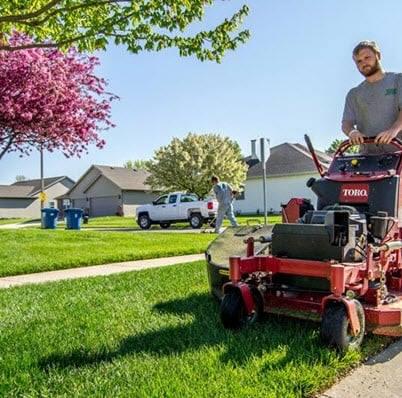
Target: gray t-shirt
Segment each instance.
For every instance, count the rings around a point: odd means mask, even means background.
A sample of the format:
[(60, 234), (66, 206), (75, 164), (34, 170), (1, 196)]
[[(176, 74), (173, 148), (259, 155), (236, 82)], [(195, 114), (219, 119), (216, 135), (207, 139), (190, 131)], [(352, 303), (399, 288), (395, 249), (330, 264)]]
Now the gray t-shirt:
[[(376, 82), (370, 83), (365, 80), (358, 86), (350, 90), (346, 97), (345, 106), (342, 120), (351, 122), (360, 132), (369, 137), (374, 137), (381, 132), (390, 128), (397, 119), (399, 112), (402, 108), (402, 74), (387, 72), (382, 79)], [(382, 146), (385, 151), (389, 150), (393, 146)]]

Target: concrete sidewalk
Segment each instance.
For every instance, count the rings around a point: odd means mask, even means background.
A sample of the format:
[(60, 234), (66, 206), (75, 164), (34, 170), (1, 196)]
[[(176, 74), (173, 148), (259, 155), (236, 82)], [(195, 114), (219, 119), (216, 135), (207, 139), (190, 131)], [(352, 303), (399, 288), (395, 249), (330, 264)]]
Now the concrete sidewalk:
[(0, 225), (0, 229), (19, 229), (31, 227), (36, 227), (41, 225), (41, 223), (39, 222), (35, 222), (31, 223), (22, 223), (10, 224), (6, 224)]
[(402, 371), (402, 339), (390, 345), (390, 346), (382, 352), (369, 360), (320, 396), (320, 398), (377, 398), (381, 397), (388, 398), (402, 398), (402, 383), (401, 379)]
[(140, 270), (148, 268), (154, 268), (189, 262), (199, 261), (205, 259), (205, 254), (196, 254), (194, 255), (189, 255), (163, 258), (114, 263), (109, 264), (85, 267), (45, 272), (0, 278), (0, 288), (6, 288), (28, 284), (35, 284), (56, 281), (106, 275)]

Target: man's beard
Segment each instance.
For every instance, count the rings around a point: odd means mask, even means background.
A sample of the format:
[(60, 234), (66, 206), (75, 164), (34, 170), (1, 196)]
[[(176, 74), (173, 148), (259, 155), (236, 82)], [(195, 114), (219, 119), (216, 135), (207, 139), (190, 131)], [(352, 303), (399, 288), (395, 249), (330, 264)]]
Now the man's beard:
[(361, 74), (365, 76), (365, 77), (369, 77), (373, 75), (379, 71), (381, 70), (380, 64), (378, 60), (376, 60), (375, 64), (371, 67), (368, 69), (369, 68), (364, 68), (362, 72), (361, 70)]

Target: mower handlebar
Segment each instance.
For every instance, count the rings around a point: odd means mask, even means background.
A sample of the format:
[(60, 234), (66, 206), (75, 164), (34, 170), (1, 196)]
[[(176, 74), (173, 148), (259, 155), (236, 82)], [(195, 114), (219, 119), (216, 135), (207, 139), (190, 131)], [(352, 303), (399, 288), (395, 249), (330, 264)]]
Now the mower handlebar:
[[(337, 150), (334, 156), (341, 155), (350, 147), (355, 145), (357, 144), (352, 144), (350, 140), (344, 140), (340, 145)], [(390, 143), (389, 145), (391, 145), (395, 146), (398, 150), (402, 150), (402, 140), (398, 138), (394, 138)], [(363, 144), (374, 144), (375, 138), (376, 137), (366, 137), (368, 138), (364, 138)]]

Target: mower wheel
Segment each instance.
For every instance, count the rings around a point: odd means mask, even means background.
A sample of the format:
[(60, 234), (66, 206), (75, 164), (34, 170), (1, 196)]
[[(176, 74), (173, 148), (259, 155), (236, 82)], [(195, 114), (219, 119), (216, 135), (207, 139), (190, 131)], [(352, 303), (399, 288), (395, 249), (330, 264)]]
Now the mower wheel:
[(203, 219), (200, 213), (194, 213), (190, 215), (189, 221), (190, 225), (193, 229), (200, 229), (203, 223)]
[(365, 332), (365, 316), (363, 308), (360, 302), (356, 300), (354, 300), (358, 317), (360, 324), (360, 331), (358, 335), (354, 336), (351, 333), (349, 320), (346, 308), (343, 304), (338, 302), (330, 304), (327, 306), (322, 317), (321, 328), (321, 339), (330, 346), (334, 346), (341, 352), (345, 352), (349, 349), (358, 349), (363, 340)]
[(169, 228), (171, 224), (167, 222), (163, 222), (165, 223), (160, 223), (160, 227), (163, 229), (167, 229)]
[(228, 329), (238, 329), (245, 325), (255, 323), (261, 316), (263, 307), (262, 300), (260, 293), (252, 290), (252, 294), (255, 302), (255, 308), (251, 314), (247, 315), (243, 300), (241, 294), (238, 290), (234, 290), (226, 294), (225, 294), (221, 302), (220, 311), (220, 316), (223, 326)]
[(138, 219), (138, 223), (141, 229), (147, 230), (148, 229), (151, 227), (151, 221), (148, 215), (146, 214), (141, 214)]

